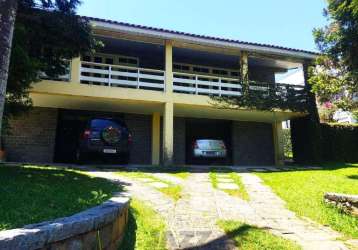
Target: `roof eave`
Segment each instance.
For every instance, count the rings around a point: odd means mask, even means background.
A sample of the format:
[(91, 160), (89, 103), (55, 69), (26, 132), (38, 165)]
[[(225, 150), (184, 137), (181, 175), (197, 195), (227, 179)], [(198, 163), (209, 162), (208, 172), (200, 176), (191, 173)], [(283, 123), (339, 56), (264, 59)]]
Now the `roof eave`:
[(140, 27), (133, 25), (111, 22), (104, 20), (98, 20), (90, 19), (91, 24), (96, 28), (111, 31), (121, 32), (135, 35), (151, 37), (166, 40), (173, 40), (210, 46), (222, 47), (247, 51), (257, 53), (271, 54), (281, 56), (289, 57), (293, 57), (302, 60), (314, 60), (318, 55), (318, 53), (297, 50), (266, 45), (250, 43), (224, 39), (200, 36), (178, 32), (174, 32), (156, 29), (152, 28)]

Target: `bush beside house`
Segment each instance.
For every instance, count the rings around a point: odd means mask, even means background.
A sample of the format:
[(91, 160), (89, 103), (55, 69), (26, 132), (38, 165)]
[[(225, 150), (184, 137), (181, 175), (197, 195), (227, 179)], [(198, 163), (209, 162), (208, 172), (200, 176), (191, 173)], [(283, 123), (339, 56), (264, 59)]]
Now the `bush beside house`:
[(322, 143), (323, 157), (325, 161), (335, 161), (354, 162), (358, 162), (358, 125), (346, 124), (336, 124), (322, 123), (321, 126), (322, 139)]
[[(316, 163), (333, 161), (350, 162), (358, 162), (358, 125), (350, 124), (324, 123), (317, 124), (314, 135), (312, 136), (308, 136), (306, 135), (312, 133), (312, 124), (307, 122), (307, 119), (302, 119), (302, 118), (292, 122), (291, 131), (292, 145), (294, 161), (297, 163)], [(311, 142), (315, 140), (315, 143)]]

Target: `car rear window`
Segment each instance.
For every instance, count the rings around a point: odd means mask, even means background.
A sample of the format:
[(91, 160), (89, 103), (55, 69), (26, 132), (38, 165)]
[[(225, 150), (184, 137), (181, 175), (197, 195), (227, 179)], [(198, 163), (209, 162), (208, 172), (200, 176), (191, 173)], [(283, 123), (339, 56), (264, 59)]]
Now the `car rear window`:
[(221, 140), (217, 140), (206, 139), (202, 140), (197, 140), (197, 143), (199, 147), (208, 147), (215, 148), (219, 148), (225, 143)]
[(122, 126), (123, 126), (120, 122), (106, 119), (93, 119), (91, 122), (91, 127), (93, 128), (100, 129), (108, 127), (119, 128)]

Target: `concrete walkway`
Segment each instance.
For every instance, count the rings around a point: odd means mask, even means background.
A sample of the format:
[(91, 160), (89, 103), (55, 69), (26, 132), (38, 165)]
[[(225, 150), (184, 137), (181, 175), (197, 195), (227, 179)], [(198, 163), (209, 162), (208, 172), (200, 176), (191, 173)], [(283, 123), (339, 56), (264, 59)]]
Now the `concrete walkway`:
[[(285, 208), (285, 203), (266, 186), (262, 182), (260, 178), (250, 173), (240, 173), (243, 182), (250, 197), (250, 201), (245, 201), (219, 190), (212, 188), (208, 173), (202, 172), (192, 172), (188, 178), (180, 181), (178, 177), (176, 182), (181, 184), (183, 188), (183, 198), (175, 202), (158, 191), (142, 182), (131, 179), (113, 175), (109, 172), (92, 172), (98, 176), (119, 180), (127, 184), (127, 189), (134, 197), (150, 204), (155, 210), (159, 212), (166, 221), (168, 226), (168, 248), (173, 249), (235, 249), (233, 242), (217, 227), (216, 223), (218, 219), (237, 220), (268, 229), (273, 233), (282, 237), (295, 241), (305, 249), (328, 249), (332, 250), (347, 249), (343, 243), (335, 239), (342, 235), (326, 227), (321, 226), (316, 223), (298, 218), (294, 213)], [(168, 180), (175, 177), (164, 174), (156, 174), (156, 177)]]

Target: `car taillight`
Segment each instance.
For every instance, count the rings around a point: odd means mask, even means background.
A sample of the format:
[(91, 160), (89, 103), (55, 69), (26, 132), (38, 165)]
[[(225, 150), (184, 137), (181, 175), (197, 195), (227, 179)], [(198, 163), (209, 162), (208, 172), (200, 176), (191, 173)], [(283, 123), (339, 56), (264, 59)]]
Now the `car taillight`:
[(193, 141), (192, 147), (194, 148), (192, 149), (198, 149), (199, 147), (197, 141)]
[(87, 129), (86, 129), (83, 134), (83, 138), (86, 139), (88, 139), (91, 134), (91, 131)]
[(133, 140), (132, 136), (129, 132), (128, 137), (128, 143), (131, 144)]

